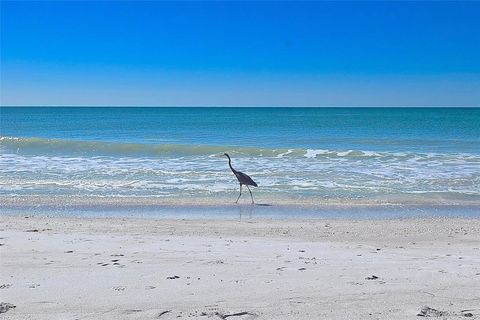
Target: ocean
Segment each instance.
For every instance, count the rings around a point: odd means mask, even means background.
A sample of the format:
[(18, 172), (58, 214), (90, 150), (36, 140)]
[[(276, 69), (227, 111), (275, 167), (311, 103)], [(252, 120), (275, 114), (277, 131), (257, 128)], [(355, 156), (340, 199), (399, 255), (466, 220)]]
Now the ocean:
[[(312, 208), (307, 214), (331, 213), (340, 208), (384, 208), (395, 208), (400, 216), (405, 208), (433, 208), (428, 212), (464, 212), (480, 216), (480, 108), (263, 108), (71, 107), (0, 107), (0, 195), (2, 212), (36, 212), (43, 207), (47, 213), (88, 210), (116, 212), (128, 207), (130, 214), (142, 212), (179, 214), (169, 209), (188, 205), (191, 211), (214, 207), (230, 208), (238, 195), (239, 185), (230, 170), (224, 152), (231, 154), (233, 167), (251, 176), (260, 186), (252, 189), (260, 213), (289, 215), (293, 208)], [(246, 191), (239, 203), (243, 206), (250, 203), (250, 196)]]

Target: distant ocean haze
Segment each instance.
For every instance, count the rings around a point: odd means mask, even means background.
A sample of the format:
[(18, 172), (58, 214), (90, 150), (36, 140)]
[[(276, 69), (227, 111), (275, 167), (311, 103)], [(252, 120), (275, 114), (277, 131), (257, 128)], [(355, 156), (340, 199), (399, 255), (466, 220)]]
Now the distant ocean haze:
[(260, 186), (253, 193), (259, 199), (281, 199), (295, 203), (335, 202), (344, 203), (370, 202), (375, 203), (480, 204), (480, 109), (476, 108), (136, 108), (63, 108), (55, 107), (25, 108), (1, 107), (0, 168), (0, 196), (19, 197), (33, 196), (122, 197), (181, 199), (185, 197), (208, 199), (234, 199), (238, 193), (238, 184), (223, 153), (229, 151), (235, 168), (250, 175)]

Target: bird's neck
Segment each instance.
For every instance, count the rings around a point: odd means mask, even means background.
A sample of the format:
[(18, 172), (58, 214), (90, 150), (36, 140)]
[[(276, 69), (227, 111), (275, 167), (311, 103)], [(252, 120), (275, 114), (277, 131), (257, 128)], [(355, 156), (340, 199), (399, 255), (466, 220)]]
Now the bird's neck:
[(228, 155), (229, 165), (229, 166), (232, 172), (235, 173), (236, 173), (236, 170), (232, 167), (231, 162), (231, 160), (229, 156)]

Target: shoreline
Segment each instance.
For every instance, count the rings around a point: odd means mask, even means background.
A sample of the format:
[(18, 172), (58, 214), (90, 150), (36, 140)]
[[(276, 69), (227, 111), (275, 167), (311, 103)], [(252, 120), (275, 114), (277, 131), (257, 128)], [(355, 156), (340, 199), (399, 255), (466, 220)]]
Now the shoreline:
[[(22, 206), (35, 205), (54, 206), (58, 205), (67, 206), (92, 206), (96, 205), (111, 206), (206, 206), (223, 206), (232, 205), (238, 194), (237, 189), (227, 195), (193, 196), (189, 195), (175, 196), (104, 196), (84, 195), (80, 196), (74, 195), (0, 195), (0, 201), (3, 206)], [(262, 206), (282, 206), (292, 208), (311, 208), (336, 207), (353, 208), (371, 206), (480, 206), (480, 197), (475, 195), (462, 199), (454, 199), (446, 197), (428, 198), (413, 195), (405, 196), (398, 196), (359, 198), (323, 198), (315, 195), (292, 197), (288, 195), (281, 197), (279, 195), (273, 196), (254, 192), (255, 204)], [(247, 193), (239, 200), (239, 204), (250, 204), (250, 198)]]
[(420, 202), (389, 202), (373, 200), (366, 201), (361, 199), (344, 201), (339, 199), (298, 199), (294, 201), (287, 199), (257, 199), (255, 205), (251, 205), (249, 198), (242, 199), (238, 204), (234, 204), (232, 198), (204, 197), (163, 198), (147, 197), (100, 197), (56, 196), (52, 197), (40, 196), (20, 196), (14, 197), (0, 196), (0, 209), (4, 215), (16, 216), (29, 215), (38, 216), (67, 217), (71, 216), (88, 218), (99, 217), (114, 217), (160, 219), (234, 219), (243, 218), (266, 219), (322, 219), (326, 218), (353, 219), (384, 219), (448, 217), (480, 218), (480, 202), (476, 201), (456, 202), (434, 201)]
[(110, 217), (106, 218), (18, 216), (1, 215), (0, 219), (1, 243), (0, 281), (2, 301), (17, 306), (1, 315), (5, 319), (182, 319), (220, 319), (224, 316), (238, 314), (229, 319), (364, 319), (373, 317), (379, 319), (413, 319), (425, 305), (444, 313), (444, 319), (464, 319), (471, 312), (473, 320), (480, 317), (478, 289), (480, 285), (480, 219), (444, 218), (373, 220), (351, 219), (282, 219), (211, 220), (153, 219)]

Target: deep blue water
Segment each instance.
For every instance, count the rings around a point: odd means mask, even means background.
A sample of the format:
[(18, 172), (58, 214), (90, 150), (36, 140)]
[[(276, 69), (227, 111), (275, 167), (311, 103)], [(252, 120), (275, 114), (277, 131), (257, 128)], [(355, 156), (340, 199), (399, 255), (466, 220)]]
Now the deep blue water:
[(1, 135), (13, 137), (35, 137), (71, 140), (130, 143), (203, 145), (214, 146), (240, 146), (258, 148), (291, 148), (344, 150), (438, 152), (479, 152), (480, 132), (480, 108), (137, 108), (3, 108), (1, 110)]

